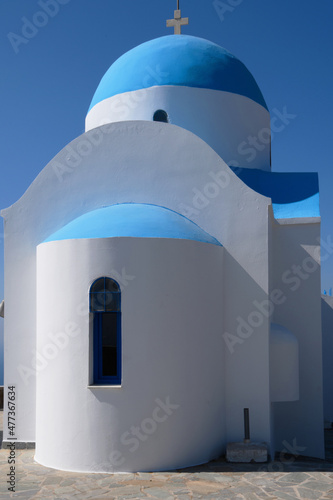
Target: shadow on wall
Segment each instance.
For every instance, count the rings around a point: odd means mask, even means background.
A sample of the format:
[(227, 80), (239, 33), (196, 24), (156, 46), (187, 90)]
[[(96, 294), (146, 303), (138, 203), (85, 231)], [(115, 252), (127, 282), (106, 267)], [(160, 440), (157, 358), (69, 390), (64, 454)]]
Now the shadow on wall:
[(324, 404), (324, 417), (326, 422), (333, 424), (333, 366), (332, 362), (333, 346), (333, 297), (326, 296), (322, 296), (321, 304), (322, 306), (322, 328), (323, 340), (322, 338), (323, 346), (323, 382)]
[(0, 386), (4, 386), (4, 323), (3, 318), (0, 318)]
[(311, 256), (311, 252), (318, 243), (319, 234), (317, 224), (300, 224), (282, 225), (276, 224), (274, 228), (272, 243), (271, 280), (271, 286), (281, 291), (283, 299), (283, 303), (275, 309), (274, 321), (287, 327), (297, 338), (299, 342), (299, 381), (300, 397), (299, 401), (281, 402), (273, 403), (272, 408), (276, 424), (274, 425), (277, 451), (282, 453), (286, 447), (284, 442), (292, 443), (296, 438), (297, 446), (304, 449), (297, 452), (301, 456), (324, 458), (322, 398), (321, 393), (322, 375), (322, 359), (320, 327), (320, 267), (317, 261)]

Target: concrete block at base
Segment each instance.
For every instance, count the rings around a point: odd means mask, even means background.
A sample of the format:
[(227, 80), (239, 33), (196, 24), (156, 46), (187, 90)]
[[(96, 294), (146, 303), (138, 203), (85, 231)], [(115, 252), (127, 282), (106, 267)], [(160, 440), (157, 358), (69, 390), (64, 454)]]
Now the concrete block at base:
[(35, 442), (25, 442), (11, 441), (7, 441), (7, 440), (2, 442), (2, 449), (7, 450), (15, 443), (15, 449), (18, 450), (22, 450), (35, 449)]
[(268, 451), (266, 443), (248, 443), (238, 442), (236, 443), (230, 443), (227, 445), (226, 458), (227, 462), (242, 463), (248, 463), (253, 462), (262, 463), (268, 461)]

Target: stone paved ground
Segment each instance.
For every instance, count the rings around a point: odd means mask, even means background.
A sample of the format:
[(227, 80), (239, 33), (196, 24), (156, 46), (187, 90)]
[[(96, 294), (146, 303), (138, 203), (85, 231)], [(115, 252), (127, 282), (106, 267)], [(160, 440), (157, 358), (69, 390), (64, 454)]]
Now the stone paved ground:
[(327, 461), (304, 459), (300, 460), (290, 456), (267, 464), (229, 464), (221, 459), (206, 465), (176, 472), (124, 474), (83, 474), (63, 472), (43, 467), (33, 462), (34, 450), (16, 450), (16, 493), (9, 493), (7, 489), (6, 476), (9, 471), (8, 459), (9, 451), (0, 450), (0, 499), (18, 498), (25, 499), (53, 499), (57, 500), (78, 499), (108, 499), (112, 500), (139, 499), (183, 500), (200, 499), (251, 500), (277, 499), (288, 500), (302, 499), (307, 500), (333, 500), (333, 430), (327, 433)]

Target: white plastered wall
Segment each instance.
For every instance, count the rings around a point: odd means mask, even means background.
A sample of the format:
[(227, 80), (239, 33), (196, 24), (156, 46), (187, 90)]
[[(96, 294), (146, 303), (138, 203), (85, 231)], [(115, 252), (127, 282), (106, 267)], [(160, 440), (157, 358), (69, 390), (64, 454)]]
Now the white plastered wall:
[(295, 401), (299, 399), (299, 347), (297, 339), (291, 332), (284, 327), (273, 323), (270, 326), (270, 394), (271, 402), (280, 402)]
[[(45, 168), (18, 202), (1, 213), (5, 219), (5, 284), (6, 316), (5, 350), (7, 359), (5, 382), (16, 384), (21, 408), (17, 415), (17, 438), (22, 441), (35, 441), (35, 370), (31, 367), (35, 351), (36, 321), (35, 312), (36, 277), (36, 246), (51, 234), (78, 216), (100, 207), (125, 202), (149, 203), (167, 207), (188, 217), (223, 244), (226, 256), (226, 269), (225, 282), (227, 318), (224, 329), (230, 333), (235, 333), (236, 319), (241, 310), (247, 315), (253, 310), (253, 300), (263, 300), (268, 294), (268, 210), (270, 200), (247, 188), (210, 147), (192, 133), (173, 125), (148, 122), (125, 122), (105, 126), (91, 131), (78, 138), (58, 154)], [(229, 371), (226, 381), (227, 407), (227, 440), (243, 438), (242, 410), (247, 405), (255, 408), (251, 418), (252, 438), (270, 442), (270, 419), (268, 361), (269, 345), (269, 323), (264, 321), (255, 335), (250, 336), (234, 355), (228, 352), (225, 364)], [(31, 368), (28, 374), (22, 374), (22, 367)]]
[(275, 306), (272, 320), (289, 329), (297, 338), (299, 345), (299, 400), (294, 402), (280, 403), (273, 403), (275, 426), (275, 442), (277, 451), (288, 453), (294, 449), (294, 456), (301, 455), (324, 458), (323, 419), (322, 357), (321, 313), (320, 290), (320, 223), (309, 223), (274, 224), (273, 239), (273, 258), (271, 291), (279, 290), (280, 304)]
[[(242, 441), (244, 437), (244, 408), (249, 408), (251, 440), (259, 442), (266, 441), (269, 446), (269, 453), (273, 453), (271, 446), (270, 431), (265, 427), (270, 420), (269, 365), (269, 319), (258, 311), (256, 303), (260, 304), (267, 300), (269, 282), (268, 277), (268, 211), (259, 210), (255, 216), (260, 224), (256, 231), (255, 242), (251, 230), (251, 222), (247, 221), (248, 226), (243, 225), (247, 220), (242, 218), (239, 226), (234, 234), (232, 253), (225, 251), (224, 307), (226, 312), (225, 316), (224, 335), (226, 346), (225, 353), (226, 387), (226, 425), (228, 441)], [(253, 264), (258, 265), (255, 276), (250, 275), (249, 270)], [(253, 243), (256, 247), (256, 254), (249, 255)], [(233, 231), (231, 225), (228, 231)]]
[[(41, 356), (48, 359), (45, 367), (39, 371), (37, 381), (36, 460), (43, 465), (66, 470), (104, 472), (122, 471), (167, 470), (206, 462), (219, 456), (225, 447), (224, 405), (223, 327), (222, 286), (223, 247), (194, 241), (157, 238), (111, 238), (107, 239), (73, 240), (44, 243), (38, 247), (37, 268), (37, 349)], [(102, 275), (120, 280), (122, 312), (122, 387), (89, 387), (89, 289), (93, 281)], [(166, 411), (159, 402), (172, 405)], [(140, 434), (133, 431), (133, 427), (140, 428)]]
[(105, 100), (97, 104), (91, 109), (86, 118), (86, 131), (90, 130), (105, 124), (127, 120), (152, 120), (155, 111), (161, 109), (167, 112), (170, 123), (181, 127), (194, 133), (214, 149), (228, 164), (236, 167), (260, 169), (270, 171), (270, 116), (268, 111), (262, 106), (247, 97), (227, 92), (214, 90), (179, 86), (156, 86), (149, 88), (120, 94)]

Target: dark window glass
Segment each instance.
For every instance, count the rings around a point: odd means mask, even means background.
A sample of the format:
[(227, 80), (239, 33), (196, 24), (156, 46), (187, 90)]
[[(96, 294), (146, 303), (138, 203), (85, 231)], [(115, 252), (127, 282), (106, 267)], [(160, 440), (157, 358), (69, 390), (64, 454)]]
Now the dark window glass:
[(118, 317), (117, 313), (104, 313), (102, 319), (102, 362), (103, 366), (102, 371), (102, 376), (117, 377), (117, 362), (118, 324), (117, 326)]
[(120, 289), (118, 284), (113, 280), (109, 278), (101, 278), (96, 280), (91, 287), (90, 294), (90, 312), (105, 312), (120, 311)]
[(153, 120), (159, 122), (163, 122), (167, 123), (169, 122), (168, 115), (166, 112), (166, 111), (160, 109), (160, 110), (155, 111), (153, 118)]

